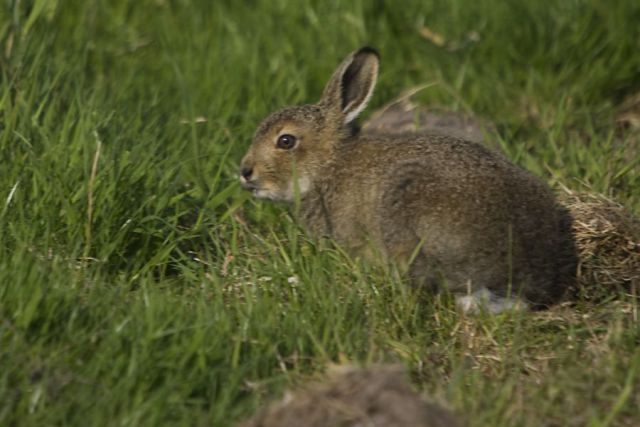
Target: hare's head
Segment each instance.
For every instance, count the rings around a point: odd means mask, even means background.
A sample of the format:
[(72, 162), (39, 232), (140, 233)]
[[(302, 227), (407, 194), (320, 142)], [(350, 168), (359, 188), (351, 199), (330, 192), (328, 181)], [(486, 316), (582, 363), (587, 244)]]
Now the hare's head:
[(285, 201), (292, 201), (297, 191), (301, 196), (311, 189), (316, 181), (323, 176), (323, 169), (332, 159), (336, 144), (352, 136), (351, 124), (367, 104), (373, 92), (378, 72), (379, 57), (375, 49), (364, 47), (349, 55), (336, 70), (326, 86), (321, 99), (317, 104), (285, 108), (274, 113), (264, 120), (255, 133), (252, 144), (241, 163), (240, 176), (241, 183), (244, 188), (252, 191), (256, 197)]

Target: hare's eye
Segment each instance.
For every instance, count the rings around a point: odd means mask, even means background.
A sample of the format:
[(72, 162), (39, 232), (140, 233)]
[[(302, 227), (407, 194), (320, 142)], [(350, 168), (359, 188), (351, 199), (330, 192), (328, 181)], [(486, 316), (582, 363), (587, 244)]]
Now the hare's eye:
[(277, 144), (277, 148), (284, 149), (291, 149), (295, 146), (296, 142), (296, 137), (292, 135), (288, 134), (283, 134), (278, 137)]

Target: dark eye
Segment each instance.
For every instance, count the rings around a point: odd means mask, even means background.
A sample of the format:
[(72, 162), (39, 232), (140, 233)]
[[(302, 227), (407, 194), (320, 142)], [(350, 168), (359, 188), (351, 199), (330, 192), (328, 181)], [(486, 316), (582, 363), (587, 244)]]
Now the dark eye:
[(288, 134), (283, 134), (278, 137), (277, 144), (277, 148), (284, 149), (291, 149), (295, 146), (296, 142), (296, 137), (292, 135)]

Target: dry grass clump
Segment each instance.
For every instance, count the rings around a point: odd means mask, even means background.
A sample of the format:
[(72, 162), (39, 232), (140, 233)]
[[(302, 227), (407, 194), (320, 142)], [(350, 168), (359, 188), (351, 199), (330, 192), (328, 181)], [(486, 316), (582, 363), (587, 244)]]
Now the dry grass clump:
[(240, 427), (294, 427), (303, 426), (312, 427), (333, 426), (408, 427), (455, 427), (461, 425), (450, 412), (434, 404), (425, 402), (409, 385), (402, 368), (396, 365), (379, 365), (364, 369), (348, 366), (334, 368), (326, 381), (307, 385), (298, 392), (287, 394), (281, 402), (273, 404), (259, 411), (253, 418), (240, 424)]
[(640, 282), (640, 220), (622, 205), (600, 194), (588, 192), (575, 192), (565, 188), (564, 204), (570, 211), (573, 218), (573, 230), (579, 257), (577, 276), (578, 291), (588, 296), (599, 289), (626, 288), (637, 289)]

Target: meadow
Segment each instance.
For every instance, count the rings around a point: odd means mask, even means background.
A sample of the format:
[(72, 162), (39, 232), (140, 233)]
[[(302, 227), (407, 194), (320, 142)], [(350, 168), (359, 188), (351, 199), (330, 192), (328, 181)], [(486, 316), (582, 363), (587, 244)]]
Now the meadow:
[(281, 106), (316, 101), (333, 69), (348, 52), (368, 43), (382, 54), (381, 76), (367, 114), (411, 87), (429, 85), (416, 96), (421, 105), (477, 115), (498, 129), (491, 143), (518, 164), (540, 176), (553, 187), (601, 192), (640, 215), (640, 121), (625, 101), (640, 93), (640, 3), (636, 0), (557, 0), (543, 1), (461, 0), (447, 1), (325, 0), (221, 1), (191, 0), (4, 0), (0, 2), (0, 426), (126, 426), (233, 425), (288, 389), (320, 375), (328, 364), (398, 362), (405, 365), (417, 390), (451, 409), (473, 426), (640, 426), (640, 326), (634, 289), (609, 290), (598, 300), (583, 299), (542, 311), (464, 317), (448, 295), (417, 296), (392, 269), (353, 259), (331, 243), (308, 238), (285, 206), (253, 200), (237, 184), (238, 164), (260, 119)]

